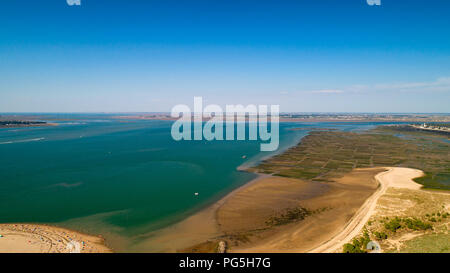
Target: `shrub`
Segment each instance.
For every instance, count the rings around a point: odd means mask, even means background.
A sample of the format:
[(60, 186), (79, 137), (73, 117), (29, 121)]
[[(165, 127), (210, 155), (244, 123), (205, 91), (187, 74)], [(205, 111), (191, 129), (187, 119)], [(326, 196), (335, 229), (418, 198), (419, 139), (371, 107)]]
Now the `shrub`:
[(348, 243), (343, 246), (343, 253), (363, 253), (365, 252), (361, 250), (361, 249), (350, 243)]
[(432, 227), (432, 225), (428, 223), (424, 223), (424, 222), (418, 219), (414, 218), (406, 218), (408, 219), (404, 219), (403, 221), (409, 229), (416, 230), (424, 230), (431, 229)]
[(401, 222), (400, 218), (396, 217), (395, 218), (385, 223), (384, 227), (388, 230), (394, 232), (401, 228)]
[(291, 222), (300, 221), (313, 214), (315, 212), (302, 207), (298, 207), (300, 208), (287, 209), (285, 212), (278, 216), (274, 216), (270, 218), (270, 219), (266, 221), (266, 224), (272, 226), (283, 225), (291, 223)]
[(387, 235), (385, 232), (375, 232), (374, 234), (376, 238), (376, 239), (381, 240), (387, 239), (388, 236)]
[(365, 230), (362, 237), (356, 238), (353, 239), (352, 243), (348, 243), (343, 246), (343, 252), (346, 253), (366, 253), (366, 248), (368, 243), (371, 241), (368, 233), (367, 230)]

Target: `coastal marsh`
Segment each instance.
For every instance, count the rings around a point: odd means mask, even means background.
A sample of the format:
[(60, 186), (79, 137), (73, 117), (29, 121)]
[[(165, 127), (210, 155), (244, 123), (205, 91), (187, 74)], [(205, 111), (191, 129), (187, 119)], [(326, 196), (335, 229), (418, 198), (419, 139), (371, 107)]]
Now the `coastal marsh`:
[(406, 167), (420, 169), (425, 172), (425, 176), (416, 179), (415, 181), (423, 185), (427, 188), (440, 189), (450, 189), (450, 143), (442, 140), (442, 136), (436, 137), (424, 137), (419, 133), (409, 134), (408, 130), (401, 132), (408, 137), (401, 137), (394, 135), (394, 129), (383, 126), (367, 132), (359, 133), (336, 131), (314, 131), (302, 139), (300, 144), (291, 148), (284, 153), (264, 161), (259, 165), (249, 170), (279, 176), (315, 181), (331, 182), (356, 168), (391, 166)]

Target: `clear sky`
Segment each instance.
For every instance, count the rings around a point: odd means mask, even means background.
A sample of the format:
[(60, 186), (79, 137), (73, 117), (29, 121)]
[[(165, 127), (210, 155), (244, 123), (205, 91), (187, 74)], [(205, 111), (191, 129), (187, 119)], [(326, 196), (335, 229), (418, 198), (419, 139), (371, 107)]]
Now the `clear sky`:
[(354, 112), (450, 112), (450, 0), (381, 0), (381, 6), (369, 6), (365, 0), (298, 0), (292, 1), (234, 0), (157, 0), (81, 0), (81, 6), (68, 6), (65, 0), (45, 0), (40, 1), (8, 0), (0, 4), (0, 112), (148, 112), (169, 111), (177, 103), (192, 105), (194, 96), (202, 96), (207, 103), (224, 104), (280, 104), (280, 111)]

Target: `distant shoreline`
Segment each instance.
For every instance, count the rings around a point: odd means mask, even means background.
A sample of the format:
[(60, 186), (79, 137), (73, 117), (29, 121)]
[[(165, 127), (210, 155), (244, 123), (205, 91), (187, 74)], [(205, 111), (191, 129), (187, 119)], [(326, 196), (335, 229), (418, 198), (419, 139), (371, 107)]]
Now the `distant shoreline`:
[[(290, 114), (288, 113), (281, 113), (279, 116), (279, 122), (416, 122), (420, 123), (429, 122), (450, 122), (450, 114), (412, 114), (414, 113), (407, 114), (373, 113), (369, 114), (361, 113), (313, 113), (309, 114), (295, 113)], [(178, 119), (173, 117), (168, 113), (138, 113), (134, 114), (130, 113), (130, 114), (117, 115), (111, 114), (110, 118), (119, 119), (144, 120), (176, 120)], [(241, 121), (248, 120), (248, 117), (244, 116), (238, 116), (237, 120)], [(204, 122), (209, 119), (203, 118)]]
[[(360, 123), (369, 122), (403, 122), (408, 123), (415, 122), (413, 123), (422, 122), (450, 122), (450, 119), (440, 119), (436, 120), (422, 119), (405, 119), (407, 120), (399, 119), (337, 119), (329, 118), (325, 119), (315, 118), (310, 118), (306, 119), (302, 118), (284, 118), (280, 117), (279, 122), (287, 123), (290, 122), (306, 122), (304, 123), (313, 122), (339, 122), (337, 123), (356, 122)], [(111, 118), (117, 119), (142, 120), (149, 120), (170, 121), (174, 121), (178, 119), (169, 117), (156, 117), (146, 116), (142, 117), (132, 116), (115, 116)], [(207, 121), (209, 119), (204, 118), (203, 121)], [(270, 122), (270, 116), (269, 119)]]
[(58, 126), (58, 124), (56, 123), (43, 122), (27, 121), (20, 120), (8, 121), (4, 121), (0, 120), (0, 129), (5, 128), (14, 128), (33, 127), (39, 127), (54, 126)]

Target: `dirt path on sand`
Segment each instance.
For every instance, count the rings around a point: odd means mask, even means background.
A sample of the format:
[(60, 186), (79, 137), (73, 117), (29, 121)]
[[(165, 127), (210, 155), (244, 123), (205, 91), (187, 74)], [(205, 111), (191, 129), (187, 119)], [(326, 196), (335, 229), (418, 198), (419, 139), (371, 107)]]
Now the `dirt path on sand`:
[(413, 181), (412, 179), (423, 175), (423, 172), (419, 170), (407, 168), (393, 167), (389, 167), (387, 171), (377, 174), (375, 177), (379, 184), (379, 189), (371, 196), (370, 196), (348, 223), (342, 231), (329, 240), (323, 243), (317, 247), (310, 250), (311, 253), (325, 253), (336, 252), (340, 250), (344, 244), (349, 242), (360, 233), (366, 223), (373, 214), (378, 200), (386, 191), (389, 187), (402, 188), (417, 190), (421, 188), (421, 185)]

